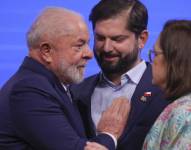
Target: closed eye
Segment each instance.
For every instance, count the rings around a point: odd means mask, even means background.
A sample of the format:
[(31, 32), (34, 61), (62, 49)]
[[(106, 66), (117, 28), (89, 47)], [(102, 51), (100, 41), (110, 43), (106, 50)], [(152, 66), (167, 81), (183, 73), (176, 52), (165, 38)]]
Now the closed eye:
[(100, 35), (95, 35), (95, 39), (98, 41), (104, 41), (105, 39), (105, 37)]
[(74, 45), (75, 49), (78, 51), (82, 51), (85, 46), (89, 44), (89, 40), (88, 42), (84, 40), (80, 40), (77, 42), (78, 43)]
[(120, 36), (115, 36), (111, 38), (112, 40), (118, 42), (122, 42), (128, 38), (128, 36), (126, 35), (118, 35)]

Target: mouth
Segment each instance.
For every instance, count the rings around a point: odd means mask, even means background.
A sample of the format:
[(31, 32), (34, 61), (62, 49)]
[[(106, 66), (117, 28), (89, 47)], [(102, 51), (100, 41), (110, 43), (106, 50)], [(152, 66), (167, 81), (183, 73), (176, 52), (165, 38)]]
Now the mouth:
[(81, 64), (83, 65), (79, 65), (78, 64), (77, 69), (82, 70), (84, 70), (86, 66), (85, 64)]
[(109, 61), (110, 62), (115, 61), (120, 57), (116, 55), (105, 55), (101, 58), (105, 61)]

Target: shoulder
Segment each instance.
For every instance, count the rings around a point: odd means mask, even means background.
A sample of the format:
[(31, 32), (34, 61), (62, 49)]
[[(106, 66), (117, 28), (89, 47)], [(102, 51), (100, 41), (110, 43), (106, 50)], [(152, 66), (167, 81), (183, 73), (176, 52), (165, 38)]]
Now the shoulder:
[(99, 78), (99, 74), (94, 74), (96, 75), (93, 75), (84, 79), (81, 83), (78, 84), (74, 84), (70, 86), (70, 89), (73, 100), (82, 100), (80, 99), (84, 100), (90, 97), (95, 87), (98, 82)]
[(80, 90), (81, 91), (83, 89), (88, 89), (93, 86), (98, 82), (99, 78), (99, 74), (94, 74), (96, 75), (93, 75), (84, 79), (81, 83), (77, 84), (72, 84), (70, 87), (71, 90), (75, 91), (76, 89), (76, 91)]
[[(185, 97), (180, 99), (179, 99), (168, 105), (164, 110), (157, 120), (158, 123), (163, 123), (161, 124), (165, 125), (164, 132), (164, 134), (171, 135), (177, 135), (182, 134), (187, 127), (187, 126), (191, 124), (191, 98), (187, 97)], [(191, 126), (190, 128), (190, 133), (191, 131)]]
[(15, 84), (16, 88), (18, 86), (23, 86), (36, 87), (40, 87), (38, 88), (42, 87), (45, 87), (49, 84), (51, 83), (47, 81), (49, 80), (45, 77), (39, 74), (35, 73), (29, 73), (21, 76), (19, 77), (21, 78), (18, 78), (16, 83)]
[[(160, 135), (163, 141), (167, 141), (167, 143), (163, 146), (170, 147), (168, 148), (173, 147), (177, 149), (182, 149), (182, 148), (179, 147), (184, 147), (183, 149), (188, 148), (186, 144), (190, 143), (188, 139), (190, 139), (191, 137), (191, 97), (189, 96), (185, 96), (187, 97), (183, 97), (173, 102), (172, 104), (168, 105), (157, 120), (153, 128), (154, 129), (160, 128)], [(173, 145), (170, 144), (173, 143)]]
[(54, 91), (53, 85), (51, 83), (46, 77), (40, 74), (29, 71), (24, 71), (26, 72), (22, 72), (18, 74), (17, 74), (13, 85), (12, 86), (12, 90), (11, 88), (12, 93), (22, 92), (38, 92), (47, 93), (47, 94), (52, 92), (50, 91)]
[(184, 96), (179, 99), (175, 101), (166, 108), (166, 111), (171, 110), (172, 110), (171, 113), (171, 117), (170, 121), (174, 122), (175, 120), (177, 123), (180, 122), (183, 124), (187, 122), (189, 120), (191, 123), (191, 95), (186, 95), (188, 96)]
[(146, 138), (145, 142), (143, 147), (146, 149), (150, 148), (151, 149), (160, 149), (162, 143), (162, 148), (165, 149), (187, 149), (188, 143), (190, 143), (191, 133), (191, 125), (190, 127), (191, 121), (191, 97), (185, 97), (177, 100), (167, 106), (158, 118), (154, 124)]
[(91, 76), (90, 76), (84, 79), (79, 85), (87, 84), (95, 82), (99, 80), (99, 75), (101, 74), (96, 74)]

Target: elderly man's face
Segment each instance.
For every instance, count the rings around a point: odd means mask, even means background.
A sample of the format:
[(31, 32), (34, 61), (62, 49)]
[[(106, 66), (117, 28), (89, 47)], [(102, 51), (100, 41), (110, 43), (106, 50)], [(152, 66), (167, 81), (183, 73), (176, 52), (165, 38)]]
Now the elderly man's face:
[(54, 50), (52, 56), (53, 62), (53, 66), (52, 66), (54, 71), (62, 82), (67, 83), (78, 83), (83, 80), (83, 76), (86, 64), (87, 64), (87, 60), (91, 59), (93, 54), (90, 50), (89, 45), (89, 35), (88, 30), (86, 26), (83, 22), (78, 22), (80, 23), (76, 23), (74, 31), (69, 35), (58, 38), (60, 39), (55, 40), (55, 42), (53, 45)]

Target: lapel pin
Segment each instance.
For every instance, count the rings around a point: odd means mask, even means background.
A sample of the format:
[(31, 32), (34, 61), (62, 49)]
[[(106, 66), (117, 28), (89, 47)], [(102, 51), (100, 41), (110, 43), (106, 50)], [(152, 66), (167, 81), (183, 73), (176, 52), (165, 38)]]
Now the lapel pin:
[(146, 102), (147, 101), (147, 97), (150, 97), (151, 96), (151, 92), (144, 92), (144, 93), (143, 97), (142, 95), (140, 99), (142, 102)]
[(144, 92), (144, 96), (146, 97), (150, 97), (151, 96), (151, 92)]

